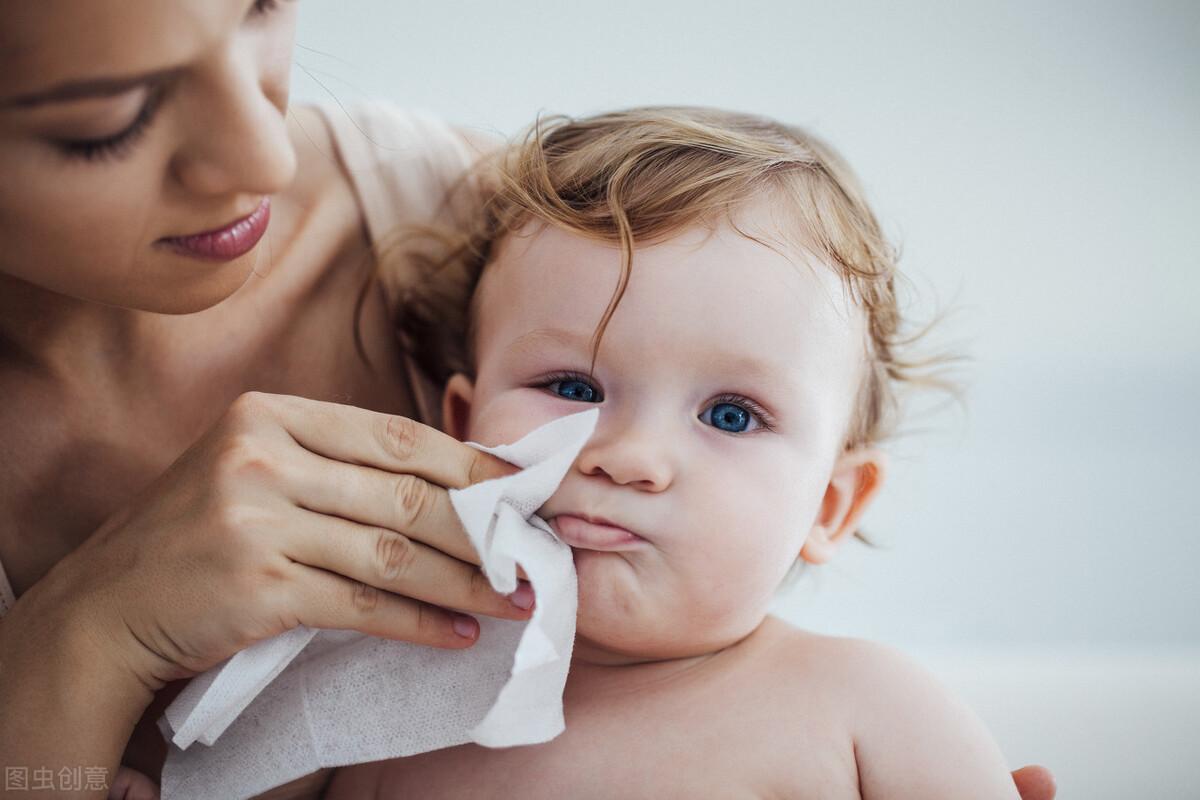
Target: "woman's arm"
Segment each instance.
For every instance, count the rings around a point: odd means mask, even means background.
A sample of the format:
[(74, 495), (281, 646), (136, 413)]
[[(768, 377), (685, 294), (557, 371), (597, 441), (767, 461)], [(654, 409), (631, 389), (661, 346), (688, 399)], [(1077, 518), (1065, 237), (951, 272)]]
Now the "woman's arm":
[(86, 609), (76, 608), (71, 597), (61, 593), (63, 576), (52, 571), (41, 581), (30, 588), (0, 622), (0, 765), (4, 768), (5, 789), (28, 788), (21, 797), (107, 797), (125, 747), (134, 726), (154, 694), (128, 666), (113, 657), (119, 651), (89, 619)]

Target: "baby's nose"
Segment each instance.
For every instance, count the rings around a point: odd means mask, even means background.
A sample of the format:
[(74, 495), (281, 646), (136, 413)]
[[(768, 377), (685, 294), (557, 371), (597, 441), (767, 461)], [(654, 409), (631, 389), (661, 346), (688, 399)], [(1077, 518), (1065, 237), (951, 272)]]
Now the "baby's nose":
[(585, 475), (606, 477), (614, 483), (646, 491), (657, 492), (663, 491), (671, 485), (674, 475), (670, 449), (658, 436), (635, 430), (619, 432), (598, 431), (582, 450), (577, 461), (577, 468)]

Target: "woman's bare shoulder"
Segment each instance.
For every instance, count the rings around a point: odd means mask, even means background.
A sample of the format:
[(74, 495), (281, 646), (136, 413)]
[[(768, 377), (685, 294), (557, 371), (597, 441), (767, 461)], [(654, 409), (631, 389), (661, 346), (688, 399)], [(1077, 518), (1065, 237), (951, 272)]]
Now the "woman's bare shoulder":
[(335, 140), (324, 113), (319, 108), (309, 105), (296, 105), (288, 110), (288, 127), (297, 162), (296, 177), (284, 194), (285, 199), (301, 208), (311, 208), (319, 201), (333, 192), (341, 192), (353, 205), (353, 188), (339, 155)]

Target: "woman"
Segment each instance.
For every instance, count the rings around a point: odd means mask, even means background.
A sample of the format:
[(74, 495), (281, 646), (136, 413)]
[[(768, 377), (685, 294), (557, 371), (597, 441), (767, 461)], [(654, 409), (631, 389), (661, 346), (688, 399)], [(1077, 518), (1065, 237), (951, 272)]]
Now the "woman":
[[(252, 643), (298, 624), (355, 630), (442, 647), (470, 647), (479, 631), (474, 618), (444, 608), (522, 620), (533, 602), (526, 586), (507, 599), (490, 591), (448, 503), (446, 489), (501, 475), (509, 468), (420, 424), (427, 387), (397, 349), (386, 312), (400, 286), (377, 286), (366, 296), (354, 341), (355, 306), (377, 242), (391, 224), (431, 222), (441, 194), (473, 157), (467, 139), (435, 121), (396, 112), (369, 111), (357, 119), (286, 107), (295, 4), (287, 0), (45, 0), (0, 5), (0, 450), (4, 454), (0, 487), (0, 614), (0, 761), (7, 767), (106, 767), (115, 797), (151, 793), (166, 751), (154, 722), (184, 680)], [(315, 795), (329, 775), (317, 775), (270, 796)], [(1026, 798), (1051, 797), (1053, 788), (1030, 786)], [(1044, 782), (1044, 770), (1017, 776)]]

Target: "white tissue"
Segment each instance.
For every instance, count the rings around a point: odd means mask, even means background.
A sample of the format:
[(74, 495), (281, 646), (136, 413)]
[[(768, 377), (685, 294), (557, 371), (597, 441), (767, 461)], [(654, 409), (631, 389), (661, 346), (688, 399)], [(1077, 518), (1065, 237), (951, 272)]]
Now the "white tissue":
[(163, 800), (250, 796), (323, 768), (400, 757), (470, 742), (497, 747), (545, 742), (563, 731), (562, 699), (574, 638), (578, 591), (571, 551), (534, 512), (553, 494), (596, 425), (598, 411), (594, 409), (545, 424), (514, 444), (491, 448), (473, 445), (524, 468), (514, 475), (450, 492), (451, 501), (481, 559), (492, 587), (504, 594), (517, 588), (516, 563), (525, 570), (538, 600), (528, 623), (480, 617), (480, 640), (469, 650), (450, 651), (365, 636), (353, 631), (300, 628), (255, 644), (193, 680), (167, 709), (158, 724), (171, 743), (162, 776)]

